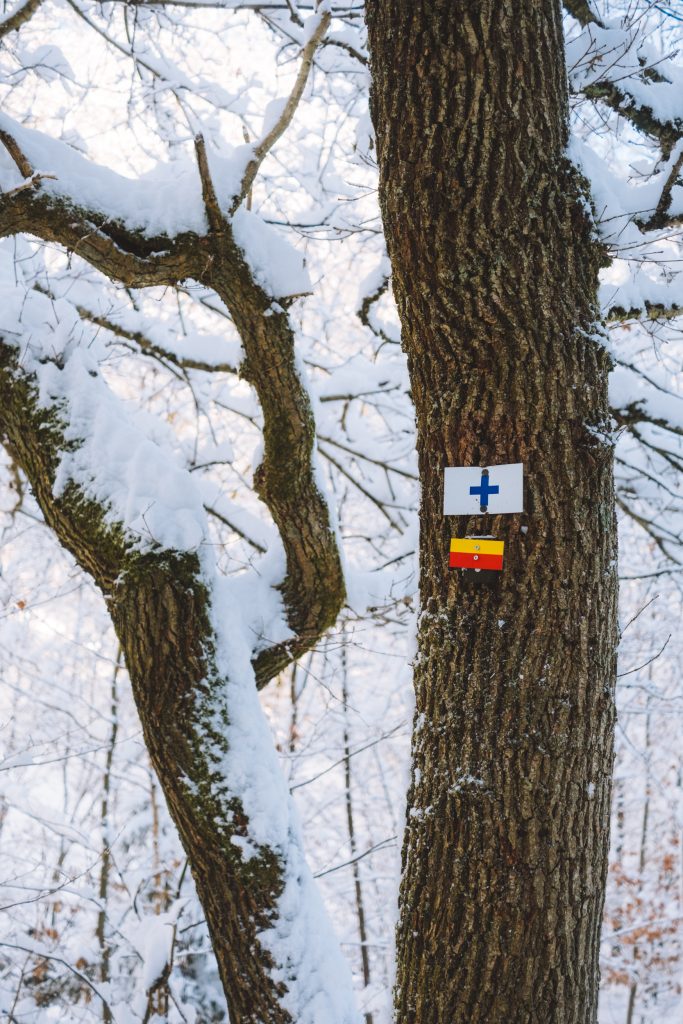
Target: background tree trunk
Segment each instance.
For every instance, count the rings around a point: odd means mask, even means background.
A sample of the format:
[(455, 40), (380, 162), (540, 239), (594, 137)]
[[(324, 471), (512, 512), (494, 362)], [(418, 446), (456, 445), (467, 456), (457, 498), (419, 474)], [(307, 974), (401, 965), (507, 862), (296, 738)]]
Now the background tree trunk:
[[(551, 0), (439, 0), (369, 0), (368, 10), (381, 203), (416, 412), (422, 495), (420, 557), (421, 612), (415, 674), (416, 713), (398, 933), (397, 1016), (398, 1024), (571, 1024), (596, 1020), (599, 934), (607, 862), (617, 621), (616, 542), (611, 442), (608, 431), (607, 379), (610, 363), (597, 323), (596, 274), (605, 254), (594, 236), (584, 183), (566, 157), (567, 103), (560, 4)], [(448, 520), (442, 514), (444, 467), (519, 462), (525, 465), (525, 514)], [(507, 542), (503, 574), (448, 572), (449, 537), (488, 532)]]

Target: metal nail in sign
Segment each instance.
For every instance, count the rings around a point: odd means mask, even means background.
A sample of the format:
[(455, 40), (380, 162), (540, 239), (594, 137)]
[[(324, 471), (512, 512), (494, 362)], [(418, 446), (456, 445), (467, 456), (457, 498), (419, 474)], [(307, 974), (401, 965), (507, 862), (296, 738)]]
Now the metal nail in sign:
[(506, 513), (517, 513), (523, 511), (523, 463), (515, 463), (483, 468), (473, 467), (445, 468), (443, 515), (474, 516), (482, 513), (494, 515)]

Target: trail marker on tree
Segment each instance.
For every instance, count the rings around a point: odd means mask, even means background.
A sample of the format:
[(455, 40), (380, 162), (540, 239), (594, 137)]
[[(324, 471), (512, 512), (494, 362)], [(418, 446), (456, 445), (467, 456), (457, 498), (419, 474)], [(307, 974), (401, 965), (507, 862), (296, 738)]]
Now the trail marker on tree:
[[(444, 515), (506, 514), (523, 511), (523, 463), (515, 463), (486, 468), (470, 467), (449, 467), (444, 470)], [(472, 569), (477, 573), (483, 570), (501, 571), (503, 567), (504, 542), (491, 537), (471, 537), (451, 539), (449, 568)]]
[(451, 540), (450, 551), (449, 568), (455, 568), (482, 570), (493, 570), (500, 571), (503, 567), (504, 542), (495, 539), (475, 537), (471, 538), (456, 538)]
[(446, 468), (444, 472), (444, 515), (476, 515), (480, 513), (497, 514), (523, 512), (523, 463), (514, 463), (485, 468), (471, 467)]

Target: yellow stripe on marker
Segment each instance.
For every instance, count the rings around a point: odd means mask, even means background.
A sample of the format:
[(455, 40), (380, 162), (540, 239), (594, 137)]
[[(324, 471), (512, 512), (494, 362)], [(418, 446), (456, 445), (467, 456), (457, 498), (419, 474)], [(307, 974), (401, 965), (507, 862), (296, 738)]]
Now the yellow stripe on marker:
[(451, 552), (469, 553), (478, 553), (484, 555), (497, 555), (502, 556), (504, 552), (504, 541), (470, 538), (457, 538), (451, 540), (450, 549)]

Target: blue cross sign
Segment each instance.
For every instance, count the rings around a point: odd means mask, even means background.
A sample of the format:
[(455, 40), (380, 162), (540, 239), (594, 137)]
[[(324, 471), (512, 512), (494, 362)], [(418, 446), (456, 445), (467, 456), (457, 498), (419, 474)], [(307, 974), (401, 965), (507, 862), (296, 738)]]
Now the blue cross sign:
[(480, 505), (482, 509), (486, 509), (488, 505), (488, 501), (489, 495), (494, 495), (498, 494), (500, 489), (498, 485), (489, 485), (489, 475), (488, 471), (482, 471), (480, 486), (470, 486), (469, 491), (470, 495), (480, 495)]
[(523, 463), (484, 466), (446, 467), (444, 471), (444, 495), (443, 509), (444, 515), (461, 516), (495, 515), (522, 512), (524, 507), (523, 484)]

